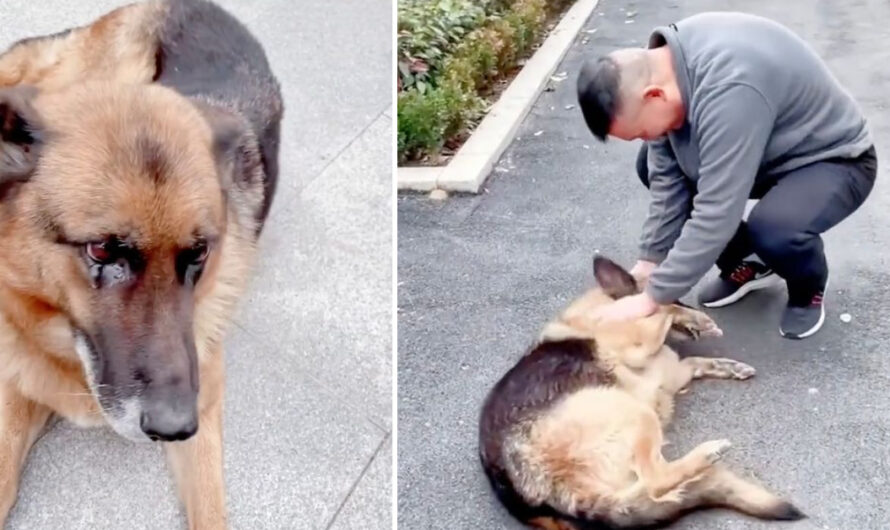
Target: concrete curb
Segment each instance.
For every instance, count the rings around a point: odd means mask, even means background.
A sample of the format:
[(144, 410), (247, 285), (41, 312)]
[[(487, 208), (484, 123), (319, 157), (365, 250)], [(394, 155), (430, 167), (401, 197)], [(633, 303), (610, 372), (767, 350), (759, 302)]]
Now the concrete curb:
[(477, 193), (504, 151), (513, 139), (517, 129), (546, 85), (548, 80), (571, 46), (574, 40), (597, 5), (599, 0), (578, 0), (566, 13), (554, 29), (504, 92), (469, 138), (446, 166), (432, 167), (397, 167), (397, 182), (399, 190), (429, 191), (437, 188), (453, 191)]

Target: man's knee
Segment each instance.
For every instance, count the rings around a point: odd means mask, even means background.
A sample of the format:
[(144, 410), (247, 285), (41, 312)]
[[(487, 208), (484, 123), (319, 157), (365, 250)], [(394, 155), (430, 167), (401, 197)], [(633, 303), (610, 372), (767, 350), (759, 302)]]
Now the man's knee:
[(777, 256), (798, 251), (816, 236), (787, 226), (765, 215), (756, 215), (753, 211), (747, 222), (747, 228), (750, 239), (755, 252), (767, 256)]
[(636, 171), (639, 178), (645, 187), (648, 188), (649, 186), (648, 157), (648, 152), (647, 143), (643, 142), (642, 146), (637, 156), (636, 165)]

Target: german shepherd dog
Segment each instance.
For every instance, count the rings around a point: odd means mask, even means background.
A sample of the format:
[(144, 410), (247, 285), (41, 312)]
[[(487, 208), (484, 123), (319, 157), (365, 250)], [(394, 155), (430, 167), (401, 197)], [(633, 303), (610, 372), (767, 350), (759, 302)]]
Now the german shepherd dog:
[(528, 525), (551, 530), (607, 528), (644, 528), (666, 526), (686, 512), (702, 507), (725, 506), (763, 519), (794, 520), (804, 517), (798, 509), (760, 486), (733, 473), (718, 461), (731, 444), (725, 440), (706, 441), (679, 459), (668, 463), (662, 455), (662, 429), (672, 417), (674, 397), (696, 378), (746, 379), (754, 375), (754, 368), (730, 359), (691, 357), (682, 358), (664, 343), (668, 335), (679, 337), (719, 336), (723, 333), (706, 314), (681, 305), (665, 306), (652, 316), (628, 322), (601, 324), (590, 316), (594, 310), (639, 291), (639, 282), (621, 267), (605, 258), (595, 257), (593, 267), (598, 286), (584, 294), (544, 328), (539, 342), (493, 388), (482, 407), (479, 448), (482, 466), (498, 498), (515, 518)]
[(54, 413), (83, 427), (107, 424), (129, 440), (163, 442), (191, 528), (216, 529), (227, 526), (222, 462), (223, 338), (248, 277), (256, 245), (272, 200), (278, 173), (279, 128), (283, 110), (279, 86), (257, 41), (231, 15), (205, 0), (173, 0), (132, 4), (111, 12), (87, 26), (18, 42), (0, 56), (0, 527), (16, 499), (20, 473), (30, 448)]

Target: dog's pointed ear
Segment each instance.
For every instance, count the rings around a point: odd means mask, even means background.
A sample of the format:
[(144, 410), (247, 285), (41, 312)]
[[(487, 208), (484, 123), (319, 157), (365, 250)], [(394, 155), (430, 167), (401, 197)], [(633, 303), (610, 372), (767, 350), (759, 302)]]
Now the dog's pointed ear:
[(43, 129), (40, 117), (32, 105), (33, 100), (37, 94), (36, 88), (28, 86), (18, 86), (0, 90), (0, 187), (9, 183), (25, 181), (31, 176), (37, 166), (38, 152), (42, 142)]
[(604, 257), (598, 255), (593, 258), (593, 271), (598, 284), (603, 290), (608, 295), (613, 299), (617, 299), (638, 293), (638, 287), (636, 282), (632, 275), (618, 264)]

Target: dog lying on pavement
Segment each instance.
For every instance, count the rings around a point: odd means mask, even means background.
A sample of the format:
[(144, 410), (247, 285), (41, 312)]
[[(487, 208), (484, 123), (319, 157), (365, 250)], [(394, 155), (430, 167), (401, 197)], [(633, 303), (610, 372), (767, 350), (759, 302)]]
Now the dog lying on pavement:
[(739, 477), (718, 461), (731, 445), (727, 440), (706, 441), (672, 463), (662, 457), (663, 429), (674, 413), (674, 396), (697, 378), (748, 379), (755, 374), (753, 367), (730, 359), (679, 356), (664, 343), (669, 334), (691, 338), (723, 334), (706, 314), (678, 304), (663, 308), (650, 317), (627, 322), (600, 324), (589, 317), (596, 309), (639, 291), (638, 283), (623, 267), (597, 256), (593, 267), (598, 286), (579, 297), (556, 319), (545, 326), (539, 342), (493, 387), (482, 408), (479, 447), (482, 466), (499, 500), (515, 518), (528, 525), (551, 530), (598, 528), (638, 528), (668, 525), (689, 510), (722, 505), (763, 519), (794, 520), (805, 517), (795, 506), (755, 483)]

